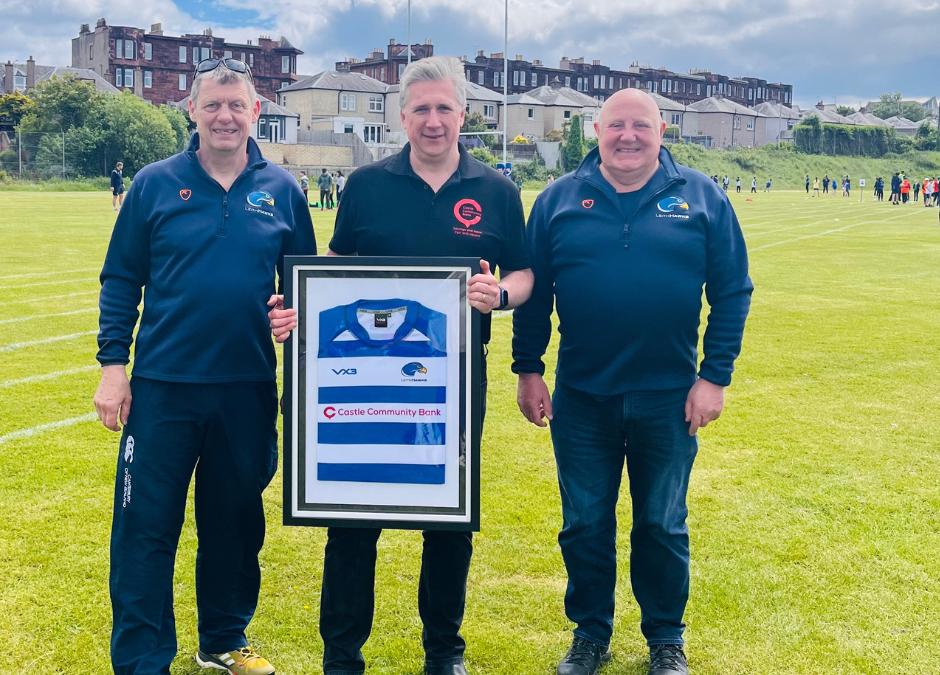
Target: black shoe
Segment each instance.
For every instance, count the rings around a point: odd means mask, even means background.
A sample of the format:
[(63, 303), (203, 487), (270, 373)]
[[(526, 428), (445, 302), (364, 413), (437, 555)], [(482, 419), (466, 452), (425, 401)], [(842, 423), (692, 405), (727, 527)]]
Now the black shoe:
[(441, 666), (431, 666), (425, 665), (424, 671), (425, 675), (469, 675), (462, 661), (457, 663)]
[(609, 647), (603, 647), (575, 635), (571, 648), (557, 667), (557, 675), (595, 675), (600, 667), (611, 660), (612, 654)]
[(650, 666), (648, 675), (674, 675), (677, 673), (683, 675), (688, 675), (688, 666), (682, 645), (676, 644), (662, 644), (650, 646)]

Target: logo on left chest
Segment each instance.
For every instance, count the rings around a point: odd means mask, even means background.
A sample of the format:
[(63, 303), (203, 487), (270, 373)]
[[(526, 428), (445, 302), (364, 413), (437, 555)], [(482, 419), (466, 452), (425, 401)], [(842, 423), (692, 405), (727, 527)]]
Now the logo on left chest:
[(482, 221), (482, 209), (479, 203), (472, 199), (460, 199), (454, 206), (454, 215), (461, 226), (452, 228), (456, 234), (475, 237), (481, 237), (481, 232), (471, 229)]

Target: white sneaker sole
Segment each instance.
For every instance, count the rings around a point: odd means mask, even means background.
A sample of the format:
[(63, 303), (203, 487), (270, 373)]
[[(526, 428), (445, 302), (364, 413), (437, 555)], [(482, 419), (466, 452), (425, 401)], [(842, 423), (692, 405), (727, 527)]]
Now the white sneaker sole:
[(211, 661), (204, 661), (200, 655), (198, 651), (195, 656), (195, 660), (198, 665), (204, 668), (211, 668), (221, 670), (227, 672), (231, 674), (232, 671), (226, 667), (218, 664)]

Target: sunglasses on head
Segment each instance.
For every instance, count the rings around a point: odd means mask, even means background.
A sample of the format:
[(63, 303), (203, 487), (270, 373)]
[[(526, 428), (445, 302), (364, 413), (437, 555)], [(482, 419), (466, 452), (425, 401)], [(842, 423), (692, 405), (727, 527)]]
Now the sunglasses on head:
[(218, 68), (220, 64), (224, 64), (228, 69), (234, 72), (243, 73), (247, 74), (249, 78), (252, 78), (251, 68), (246, 63), (240, 60), (232, 58), (225, 58), (223, 59), (213, 58), (201, 60), (196, 66), (194, 75), (210, 72)]

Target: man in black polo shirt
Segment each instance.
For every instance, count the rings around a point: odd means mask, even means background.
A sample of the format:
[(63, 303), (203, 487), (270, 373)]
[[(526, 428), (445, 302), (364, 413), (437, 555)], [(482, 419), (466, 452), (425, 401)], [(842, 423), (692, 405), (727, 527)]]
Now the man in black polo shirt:
[[(470, 156), (457, 141), (466, 106), (466, 82), (461, 61), (448, 57), (430, 57), (410, 64), (401, 77), (400, 109), (409, 142), (398, 155), (354, 171), (345, 185), (329, 253), (335, 255), (427, 256), (482, 257), (482, 273), (469, 279), (468, 304), (482, 312), (481, 332), (484, 345), (490, 338), (490, 310), (514, 307), (528, 299), (534, 282), (524, 241), (524, 213), (519, 195), (512, 182)], [(376, 546), (381, 529), (337, 528), (328, 529), (321, 598), (320, 631), (324, 641), (324, 675), (364, 673), (365, 665), (361, 650), (372, 629)], [(465, 643), (459, 632), (464, 610), (472, 541), (471, 532), (426, 531), (419, 586), (419, 611), (424, 627), (425, 672), (431, 675), (466, 675), (463, 660)], [(272, 316), (275, 335), (283, 335), (295, 322), (291, 315), (279, 320)], [(499, 282), (491, 273), (498, 267), (502, 273)], [(485, 396), (485, 356), (483, 362)]]

